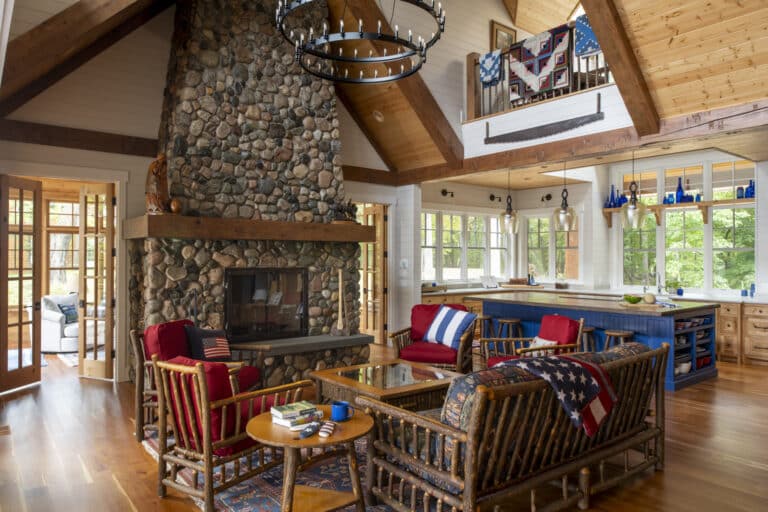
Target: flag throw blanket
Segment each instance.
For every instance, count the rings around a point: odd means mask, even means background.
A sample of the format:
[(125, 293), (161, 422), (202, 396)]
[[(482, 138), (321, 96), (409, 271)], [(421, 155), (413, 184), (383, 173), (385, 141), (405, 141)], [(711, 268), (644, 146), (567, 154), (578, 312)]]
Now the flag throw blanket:
[(575, 54), (580, 57), (592, 55), (600, 52), (600, 47), (596, 37), (586, 14), (577, 17), (575, 25)]
[(484, 88), (494, 86), (498, 84), (502, 78), (501, 54), (501, 50), (496, 50), (482, 55), (479, 59), (480, 81)]
[(569, 86), (570, 80), (570, 61), (569, 57), (570, 43), (569, 29), (566, 24), (520, 41), (509, 48), (509, 67), (510, 99), (514, 100), (531, 96), (540, 93)]
[(610, 412), (617, 399), (609, 377), (601, 367), (596, 364), (565, 356), (546, 356), (503, 362), (503, 366), (516, 366), (548, 382), (571, 421), (576, 428), (583, 428), (588, 437), (594, 436), (603, 420)]

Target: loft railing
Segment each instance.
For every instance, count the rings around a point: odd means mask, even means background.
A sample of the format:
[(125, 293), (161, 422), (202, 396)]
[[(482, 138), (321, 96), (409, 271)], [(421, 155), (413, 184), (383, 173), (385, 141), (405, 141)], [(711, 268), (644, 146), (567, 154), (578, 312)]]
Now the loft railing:
[(538, 102), (586, 90), (613, 82), (613, 77), (602, 52), (587, 56), (576, 57), (574, 50), (574, 27), (572, 22), (569, 26), (569, 54), (568, 71), (570, 78), (568, 87), (564, 87), (540, 93), (534, 93), (512, 101), (510, 95), (509, 72), (509, 50), (502, 51), (501, 62), (503, 69), (503, 77), (496, 86), (485, 87), (480, 83), (479, 63), (480, 53), (470, 53), (467, 57), (467, 121), (482, 117), (506, 112)]

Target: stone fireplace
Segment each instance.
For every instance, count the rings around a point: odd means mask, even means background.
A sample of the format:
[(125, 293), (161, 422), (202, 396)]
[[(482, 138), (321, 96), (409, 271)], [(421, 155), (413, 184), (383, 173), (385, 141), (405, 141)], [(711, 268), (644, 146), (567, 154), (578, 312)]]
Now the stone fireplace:
[[(200, 236), (151, 236), (131, 242), (131, 328), (141, 329), (156, 323), (192, 317), (193, 305), (197, 304), (196, 322), (203, 327), (223, 329), (225, 269), (253, 267), (306, 268), (308, 273), (308, 334), (315, 335), (329, 334), (337, 318), (339, 293), (344, 298), (347, 329), (353, 334), (359, 331), (359, 244), (354, 242), (290, 240), (291, 224), (330, 224), (334, 207), (345, 200), (339, 153), (340, 145), (334, 85), (307, 74), (294, 61), (293, 49), (274, 28), (276, 1), (246, 2), (238, 0), (183, 0), (178, 2), (160, 131), (161, 150), (167, 158), (170, 196), (181, 201), (183, 217), (219, 218), (222, 226), (230, 220), (275, 221), (286, 232), (266, 239), (218, 238), (216, 227)], [(306, 15), (328, 17), (320, 8)], [(343, 272), (343, 289), (339, 288), (338, 269)]]

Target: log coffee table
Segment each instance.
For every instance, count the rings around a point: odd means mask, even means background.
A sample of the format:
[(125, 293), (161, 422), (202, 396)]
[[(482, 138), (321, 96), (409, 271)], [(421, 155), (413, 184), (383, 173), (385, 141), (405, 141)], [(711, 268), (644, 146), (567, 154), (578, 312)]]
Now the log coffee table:
[[(333, 434), (327, 438), (322, 438), (317, 434), (305, 439), (299, 439), (299, 433), (272, 423), (272, 417), (270, 412), (263, 413), (251, 419), (246, 426), (246, 432), (254, 440), (266, 445), (284, 449), (284, 464), (281, 512), (304, 512), (329, 511), (356, 504), (358, 512), (365, 512), (364, 494), (361, 486), (354, 441), (370, 432), (373, 426), (373, 418), (357, 409), (355, 414), (347, 421), (337, 423)], [(353, 492), (345, 492), (300, 485), (295, 485), (296, 474), (300, 467), (320, 459), (346, 452), (352, 484)], [(303, 461), (299, 461), (299, 450), (316, 448), (326, 449), (340, 446), (343, 449), (328, 451), (316, 457)], [(330, 406), (320, 405), (326, 420), (330, 418)]]
[(389, 362), (373, 363), (315, 371), (310, 375), (315, 381), (318, 391), (318, 395), (322, 401), (345, 400), (354, 403), (354, 399), (361, 394), (408, 410), (424, 410), (437, 408), (442, 406), (450, 382), (461, 374), (418, 363), (401, 360), (395, 360)]

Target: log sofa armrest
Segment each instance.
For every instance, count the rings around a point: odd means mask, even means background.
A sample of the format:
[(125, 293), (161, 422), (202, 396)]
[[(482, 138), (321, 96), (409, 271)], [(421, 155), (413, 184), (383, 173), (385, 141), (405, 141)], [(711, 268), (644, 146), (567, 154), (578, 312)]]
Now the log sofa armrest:
[(468, 373), (472, 371), (472, 357), (471, 353), (474, 336), (476, 319), (461, 336), (459, 346), (457, 352), (456, 371), (460, 373)]
[(397, 357), (399, 357), (400, 351), (407, 346), (411, 345), (413, 341), (411, 337), (411, 327), (408, 327), (389, 334), (389, 337), (392, 341), (392, 346), (396, 349)]
[(373, 441), (368, 443), (368, 465), (366, 475), (367, 487), (376, 493), (374, 482), (375, 471), (374, 466), (380, 466), (396, 472), (406, 472), (411, 475), (413, 481), (422, 481), (417, 485), (429, 487), (434, 492), (441, 493), (437, 486), (450, 486), (462, 491), (466, 485), (464, 476), (465, 462), (463, 456), (467, 448), (468, 437), (467, 433), (430, 418), (368, 397), (358, 396), (355, 402), (374, 418)]

